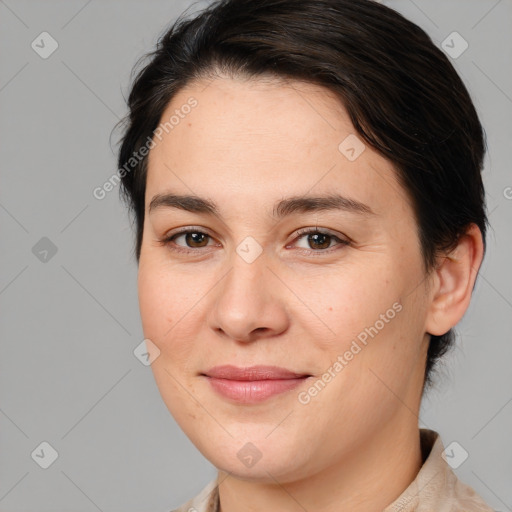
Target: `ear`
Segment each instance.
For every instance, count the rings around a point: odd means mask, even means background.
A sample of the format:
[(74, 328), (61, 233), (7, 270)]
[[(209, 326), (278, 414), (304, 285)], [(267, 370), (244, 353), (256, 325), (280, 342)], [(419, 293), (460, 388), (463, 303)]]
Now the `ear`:
[(484, 249), (481, 231), (476, 224), (471, 224), (465, 234), (460, 237), (457, 247), (449, 253), (441, 257), (432, 277), (432, 282), (430, 304), (427, 313), (425, 328), (426, 332), (433, 335), (441, 336), (453, 327), (461, 320), (469, 305), (476, 278), (482, 262)]

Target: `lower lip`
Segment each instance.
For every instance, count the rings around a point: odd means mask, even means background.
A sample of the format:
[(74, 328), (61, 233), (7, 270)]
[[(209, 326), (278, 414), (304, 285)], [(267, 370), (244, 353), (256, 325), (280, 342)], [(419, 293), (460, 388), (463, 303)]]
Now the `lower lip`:
[(206, 376), (207, 379), (214, 390), (222, 396), (240, 403), (259, 403), (271, 397), (293, 389), (303, 383), (308, 377), (287, 379), (275, 379), (247, 381), (241, 381), (215, 378)]

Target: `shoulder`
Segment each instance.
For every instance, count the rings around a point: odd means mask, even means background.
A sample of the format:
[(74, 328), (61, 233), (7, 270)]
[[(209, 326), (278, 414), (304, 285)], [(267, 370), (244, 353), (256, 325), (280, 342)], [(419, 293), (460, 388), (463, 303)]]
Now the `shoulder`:
[(454, 455), (453, 450), (449, 451), (445, 450), (441, 439), (438, 433), (431, 430), (421, 429), (420, 434), (424, 462), (419, 472), (414, 480), (398, 499), (393, 502), (384, 512), (494, 512), (472, 488), (459, 480), (450, 465), (450, 461)]

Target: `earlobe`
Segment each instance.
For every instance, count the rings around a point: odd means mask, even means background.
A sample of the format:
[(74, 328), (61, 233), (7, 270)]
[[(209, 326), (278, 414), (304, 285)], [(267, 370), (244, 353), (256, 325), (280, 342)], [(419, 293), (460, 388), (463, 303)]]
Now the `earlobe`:
[(440, 336), (444, 334), (459, 322), (468, 308), (476, 279), (483, 257), (483, 242), (480, 229), (475, 224), (471, 224), (465, 234), (460, 237), (457, 247), (449, 253), (442, 256), (436, 269), (431, 292), (430, 303), (425, 326), (426, 332), (430, 334)]

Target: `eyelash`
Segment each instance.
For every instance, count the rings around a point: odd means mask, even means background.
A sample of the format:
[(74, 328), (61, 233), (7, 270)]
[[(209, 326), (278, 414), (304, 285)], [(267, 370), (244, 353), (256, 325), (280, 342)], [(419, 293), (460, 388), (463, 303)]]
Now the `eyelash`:
[[(175, 238), (179, 236), (194, 233), (202, 234), (212, 238), (209, 234), (195, 228), (188, 228), (172, 234), (158, 241), (161, 246), (166, 246), (172, 251), (184, 254), (197, 254), (202, 248), (191, 248), (187, 249), (176, 245), (173, 243)], [(316, 228), (304, 228), (296, 232), (297, 237), (293, 242), (309, 234), (319, 234), (329, 236), (330, 238), (339, 242), (337, 245), (346, 246), (350, 245), (351, 241), (342, 239), (327, 231)], [(333, 247), (317, 250), (300, 248), (299, 251), (303, 253), (307, 253), (315, 256), (321, 256), (326, 253), (333, 253)]]

